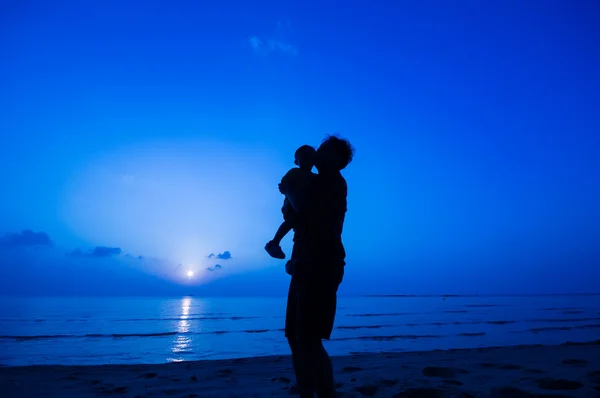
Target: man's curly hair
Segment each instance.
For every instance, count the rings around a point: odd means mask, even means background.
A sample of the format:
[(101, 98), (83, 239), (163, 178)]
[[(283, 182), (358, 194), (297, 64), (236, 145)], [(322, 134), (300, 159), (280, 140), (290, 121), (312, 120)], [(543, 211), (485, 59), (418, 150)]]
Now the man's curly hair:
[(347, 139), (342, 138), (336, 134), (327, 135), (322, 141), (321, 146), (327, 148), (337, 155), (333, 161), (334, 166), (339, 170), (343, 170), (353, 159), (355, 153), (355, 149)]

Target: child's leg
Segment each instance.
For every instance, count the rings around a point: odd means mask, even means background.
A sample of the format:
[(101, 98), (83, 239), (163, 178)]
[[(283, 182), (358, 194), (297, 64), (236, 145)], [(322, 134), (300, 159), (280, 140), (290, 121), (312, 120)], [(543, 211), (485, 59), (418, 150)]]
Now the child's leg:
[(285, 221), (280, 225), (280, 226), (275, 234), (275, 235), (272, 241), (276, 244), (279, 245), (284, 237), (291, 231), (292, 227), (292, 226), (289, 222)]
[(265, 249), (271, 257), (279, 259), (284, 259), (285, 255), (280, 246), (281, 241), (286, 235), (293, 227), (293, 222), (289, 219), (293, 214), (293, 210), (290, 205), (288, 200), (286, 199), (283, 206), (282, 210), (284, 217), (284, 222), (280, 226), (277, 231), (272, 241), (270, 241), (266, 244)]

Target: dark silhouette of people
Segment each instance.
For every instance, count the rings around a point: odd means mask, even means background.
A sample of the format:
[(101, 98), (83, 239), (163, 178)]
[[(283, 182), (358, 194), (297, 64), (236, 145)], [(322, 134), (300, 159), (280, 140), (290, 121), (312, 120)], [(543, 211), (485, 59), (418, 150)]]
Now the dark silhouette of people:
[[(279, 186), (280, 192), (306, 191), (311, 183), (314, 175), (312, 171), (315, 161), (316, 151), (312, 146), (304, 145), (296, 150), (294, 157), (294, 164), (298, 166), (289, 170), (283, 177)], [(270, 256), (279, 259), (285, 259), (285, 254), (280, 246), (282, 239), (292, 230), (297, 214), (290, 204), (286, 195), (282, 209), (284, 220), (276, 232), (273, 239), (266, 244), (265, 249)]]
[(289, 288), (286, 315), (285, 333), (289, 343), (299, 392), (301, 398), (314, 398), (315, 392), (319, 398), (328, 398), (336, 396), (332, 365), (330, 358), (321, 341), (330, 338), (333, 328), (336, 311), (338, 288), (343, 279), (346, 255), (342, 241), (342, 234), (347, 202), (347, 184), (340, 172), (352, 161), (354, 149), (348, 141), (335, 136), (327, 136), (316, 151), (315, 163), (318, 173), (309, 179), (310, 184), (300, 190), (286, 184), (280, 187), (293, 212), (291, 224), (294, 230), (294, 244), (291, 258), (286, 265), (286, 271), (292, 275)]

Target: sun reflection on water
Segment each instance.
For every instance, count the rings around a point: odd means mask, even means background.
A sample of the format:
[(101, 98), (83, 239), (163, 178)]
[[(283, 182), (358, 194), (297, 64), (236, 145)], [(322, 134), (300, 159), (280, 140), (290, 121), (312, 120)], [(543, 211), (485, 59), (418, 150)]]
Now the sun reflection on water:
[(182, 355), (188, 354), (193, 352), (192, 347), (192, 340), (189, 334), (190, 326), (189, 314), (192, 303), (192, 297), (184, 297), (181, 302), (181, 311), (177, 325), (177, 329), (178, 335), (177, 335), (172, 348), (172, 353), (179, 357), (169, 358), (170, 361), (177, 362), (183, 361)]

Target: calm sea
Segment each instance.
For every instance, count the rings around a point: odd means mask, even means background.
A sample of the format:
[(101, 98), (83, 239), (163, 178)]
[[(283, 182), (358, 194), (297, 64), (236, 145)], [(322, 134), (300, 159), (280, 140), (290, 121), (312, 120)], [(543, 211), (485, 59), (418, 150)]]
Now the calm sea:
[[(52, 364), (102, 364), (149, 363), (289, 354), (283, 332), (286, 298), (215, 298), (182, 297), (170, 298), (0, 298), (0, 365)], [(600, 339), (600, 296), (558, 296), (490, 297), (340, 297), (336, 328), (330, 341), (326, 342), (328, 350), (335, 355), (359, 352), (408, 351), (527, 344), (556, 344), (568, 341), (586, 341)]]

